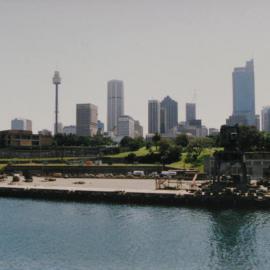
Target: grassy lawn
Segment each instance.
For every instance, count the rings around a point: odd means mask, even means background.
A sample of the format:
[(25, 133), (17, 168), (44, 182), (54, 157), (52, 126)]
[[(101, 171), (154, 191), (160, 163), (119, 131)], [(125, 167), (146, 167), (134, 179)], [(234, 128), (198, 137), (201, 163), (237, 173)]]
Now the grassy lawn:
[(186, 159), (187, 153), (182, 153), (182, 156), (180, 161), (175, 162), (168, 165), (167, 166), (171, 168), (180, 169), (186, 169), (193, 168), (198, 170), (201, 172), (203, 172), (204, 168), (204, 159), (213, 155), (215, 151), (219, 150), (223, 150), (220, 148), (205, 148), (201, 153), (198, 158), (194, 163), (189, 163), (185, 161)]
[[(149, 154), (149, 150), (147, 149), (145, 148), (147, 147), (143, 147), (139, 149), (140, 150), (134, 151), (124, 152), (113, 155), (109, 155), (106, 157), (117, 158), (123, 158), (127, 157), (130, 153), (134, 153), (137, 157), (145, 156), (145, 155)], [(153, 152), (157, 152), (159, 151), (156, 151), (156, 147), (153, 146), (152, 149)]]
[(0, 171), (6, 167), (6, 164), (0, 164)]

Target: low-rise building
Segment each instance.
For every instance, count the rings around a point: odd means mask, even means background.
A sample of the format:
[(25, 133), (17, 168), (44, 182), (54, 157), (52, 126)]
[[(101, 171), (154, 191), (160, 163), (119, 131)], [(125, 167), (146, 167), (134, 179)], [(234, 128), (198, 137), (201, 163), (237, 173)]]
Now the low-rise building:
[(48, 135), (37, 134), (33, 134), (32, 131), (14, 130), (7, 130), (3, 131), (0, 131), (0, 143), (1, 147), (32, 147), (39, 146), (37, 147), (44, 146), (48, 146), (52, 145), (53, 141), (53, 140), (52, 136)]
[(215, 136), (219, 134), (219, 130), (215, 128), (209, 128), (209, 135), (211, 136)]
[[(251, 178), (255, 179), (264, 177), (265, 178), (270, 179), (270, 152), (249, 152), (244, 154), (244, 162), (245, 160), (247, 170), (247, 174), (251, 176)], [(226, 175), (235, 174), (241, 174), (241, 166), (239, 163), (231, 164), (231, 162), (225, 162), (221, 164), (221, 169), (220, 167), (221, 174), (228, 174)], [(205, 172), (209, 175), (214, 175), (215, 162), (213, 157), (210, 157), (205, 159), (204, 164), (204, 168)]]
[(70, 134), (75, 135), (76, 133), (76, 126), (74, 125), (68, 125), (70, 126), (65, 126), (63, 129), (63, 134), (70, 135)]

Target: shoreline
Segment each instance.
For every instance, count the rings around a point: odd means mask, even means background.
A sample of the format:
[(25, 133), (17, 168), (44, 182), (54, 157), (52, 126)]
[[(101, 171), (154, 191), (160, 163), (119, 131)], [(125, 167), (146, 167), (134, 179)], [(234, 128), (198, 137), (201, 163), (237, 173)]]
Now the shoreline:
[[(40, 178), (35, 177), (33, 182), (28, 183), (23, 181), (10, 184), (9, 180), (0, 183), (0, 197), (8, 197), (23, 198), (52, 200), (69, 201), (102, 202), (124, 204), (130, 204), (166, 206), (188, 206), (204, 208), (270, 208), (270, 196), (261, 201), (251, 197), (244, 198), (230, 195), (226, 196), (211, 195), (196, 195), (185, 190), (155, 190), (155, 182), (151, 179), (146, 180), (136, 179), (137, 180), (124, 179), (58, 179), (52, 182), (44, 182), (44, 178)], [(78, 180), (86, 182), (83, 184), (75, 184)]]

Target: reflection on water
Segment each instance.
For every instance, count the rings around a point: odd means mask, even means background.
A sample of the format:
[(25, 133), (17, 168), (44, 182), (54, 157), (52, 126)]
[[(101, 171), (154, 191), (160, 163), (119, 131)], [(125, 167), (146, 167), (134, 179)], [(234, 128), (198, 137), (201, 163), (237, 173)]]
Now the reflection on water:
[(140, 206), (55, 202), (9, 199), (0, 199), (0, 270), (5, 269), (46, 269), (118, 269), (203, 269), (269, 269), (270, 261), (270, 213), (261, 211), (226, 210), (214, 211), (188, 208)]
[(211, 256), (210, 265), (216, 269), (269, 269), (268, 265), (270, 262), (269, 258), (265, 259), (266, 253), (264, 249), (269, 249), (270, 239), (266, 234), (264, 239), (260, 237), (266, 229), (269, 235), (270, 213), (261, 211), (228, 210), (224, 210), (222, 211), (217, 211), (211, 212), (211, 225), (210, 229), (211, 235), (210, 239), (211, 243)]

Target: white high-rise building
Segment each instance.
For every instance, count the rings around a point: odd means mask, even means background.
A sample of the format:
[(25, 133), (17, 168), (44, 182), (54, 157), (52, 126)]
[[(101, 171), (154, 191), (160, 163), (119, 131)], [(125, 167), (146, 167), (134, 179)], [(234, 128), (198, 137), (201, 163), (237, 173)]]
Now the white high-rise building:
[(261, 125), (262, 131), (270, 132), (270, 106), (267, 106), (263, 107), (263, 108), (261, 112)]
[(160, 133), (160, 102), (157, 100), (149, 100), (148, 103), (148, 132), (149, 134)]
[(107, 130), (110, 132), (116, 133), (117, 131), (118, 118), (123, 115), (124, 115), (124, 86), (123, 81), (117, 80), (109, 80), (107, 84)]
[(17, 118), (16, 118), (11, 121), (11, 129), (14, 130), (23, 130), (32, 131), (32, 121), (27, 119)]
[(97, 131), (98, 111), (98, 109), (96, 105), (90, 104), (77, 104), (76, 113), (76, 134), (79, 136), (91, 136), (96, 135)]
[(127, 136), (133, 138), (134, 138), (135, 134), (134, 133), (135, 126), (135, 122), (133, 118), (127, 115), (123, 115), (118, 118), (117, 132), (117, 136), (119, 137), (123, 137)]

